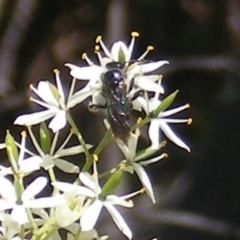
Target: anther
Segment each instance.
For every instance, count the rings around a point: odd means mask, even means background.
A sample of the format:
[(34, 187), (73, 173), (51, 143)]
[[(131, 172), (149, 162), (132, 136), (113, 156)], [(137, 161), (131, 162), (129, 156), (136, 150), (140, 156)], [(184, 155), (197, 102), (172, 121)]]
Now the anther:
[(102, 36), (100, 35), (98, 36), (97, 37), (95, 41), (97, 43), (98, 43), (102, 40)]
[(54, 69), (53, 72), (56, 74), (60, 74), (60, 71), (58, 69)]
[(131, 34), (132, 37), (139, 37), (139, 33), (135, 31), (134, 30)]

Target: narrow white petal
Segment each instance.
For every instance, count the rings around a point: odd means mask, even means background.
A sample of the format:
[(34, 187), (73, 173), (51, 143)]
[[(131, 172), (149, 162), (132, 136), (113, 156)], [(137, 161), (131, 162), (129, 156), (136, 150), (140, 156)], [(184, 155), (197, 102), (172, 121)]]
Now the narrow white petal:
[(80, 210), (78, 211), (73, 210), (75, 211), (70, 210), (69, 206), (58, 206), (57, 208), (56, 206), (56, 211), (55, 216), (57, 224), (61, 227), (65, 227), (64, 228), (68, 226), (74, 222), (79, 219), (81, 212)]
[(28, 201), (24, 202), (24, 207), (29, 208), (35, 208), (39, 209), (43, 208), (47, 208), (63, 204), (65, 203), (64, 199), (60, 197), (41, 197), (43, 198), (35, 199)]
[(103, 205), (101, 201), (100, 200), (96, 200), (95, 202), (86, 209), (84, 211), (80, 219), (80, 225), (82, 229), (82, 231), (89, 231), (93, 229), (96, 223)]
[(86, 88), (86, 87), (82, 89), (73, 94), (69, 100), (67, 106), (69, 108), (71, 108), (75, 106), (83, 101), (87, 98), (92, 95), (95, 90), (96, 89)]
[(159, 149), (160, 140), (159, 139), (159, 121), (155, 119), (152, 119), (150, 123), (149, 130), (148, 128), (148, 133), (151, 143), (151, 147), (154, 149)]
[(125, 221), (121, 215), (114, 206), (105, 202), (104, 205), (106, 209), (107, 209), (113, 220), (122, 233), (129, 239), (132, 239), (132, 233), (130, 229)]
[(47, 178), (45, 177), (39, 177), (37, 178), (32, 182), (27, 187), (22, 194), (21, 198), (23, 202), (24, 202), (31, 199), (40, 192), (41, 192), (46, 185), (47, 183)]
[(129, 55), (128, 53), (128, 49), (126, 45), (121, 41), (117, 41), (119, 42), (115, 42), (112, 47), (111, 50), (111, 54), (114, 61), (119, 62), (119, 55), (120, 49), (123, 53), (125, 57), (125, 60), (125, 61), (129, 61), (127, 60), (126, 59), (127, 59)]
[(185, 105), (178, 107), (168, 110), (165, 111), (160, 113), (159, 117), (165, 117), (170, 116), (186, 109), (190, 107), (190, 106), (189, 104), (185, 104)]
[(168, 64), (168, 61), (156, 61), (158, 62), (154, 62), (142, 64), (140, 64), (133, 67), (135, 68), (131, 69), (131, 73), (138, 74), (151, 72), (157, 69), (166, 64)]
[(155, 203), (155, 199), (152, 187), (152, 185), (147, 174), (145, 170), (140, 164), (134, 163), (133, 162), (133, 166), (135, 171), (139, 178), (139, 179), (141, 182), (147, 193), (151, 199), (153, 203)]
[(64, 104), (65, 101), (65, 97), (61, 82), (60, 78), (59, 73), (57, 70), (55, 73), (56, 81), (58, 92), (60, 96), (62, 101), (63, 101)]
[(105, 202), (107, 202), (113, 205), (117, 205), (130, 208), (131, 207), (133, 207), (133, 205), (132, 201), (127, 201), (121, 197), (114, 195), (108, 195), (106, 198)]
[(50, 84), (48, 81), (40, 81), (38, 84), (38, 88), (37, 86), (38, 91), (39, 92), (37, 92), (40, 98), (47, 103), (48, 103), (53, 106), (57, 107), (58, 106), (58, 102), (54, 96), (51, 89)]
[(29, 114), (22, 115), (18, 117), (17, 118), (14, 122), (15, 125), (24, 125), (29, 126), (33, 125), (38, 124), (45, 121), (46, 120), (52, 117), (56, 114), (56, 110), (54, 109), (49, 109), (40, 112)]
[(0, 177), (0, 195), (4, 198), (10, 201), (15, 202), (17, 201), (17, 199), (14, 187), (11, 181), (8, 180), (8, 179), (4, 177)]
[(163, 121), (160, 120), (159, 123), (159, 125), (161, 129), (168, 139), (170, 140), (178, 146), (185, 149), (189, 152), (190, 152), (190, 148), (178, 137), (177, 136), (171, 129), (168, 125), (168, 124)]
[(27, 214), (25, 209), (22, 205), (18, 205), (12, 210), (11, 214), (12, 218), (19, 224), (21, 225), (27, 223), (28, 221), (28, 219)]
[(135, 84), (140, 88), (146, 91), (156, 92), (163, 93), (164, 93), (164, 90), (162, 86), (145, 78), (144, 76), (140, 76), (135, 78)]
[(27, 174), (40, 169), (40, 165), (43, 161), (43, 159), (39, 156), (33, 156), (28, 158), (23, 160), (24, 161), (19, 161), (20, 172)]
[(6, 144), (4, 143), (0, 143), (0, 150), (6, 148)]
[(89, 197), (94, 197), (94, 192), (87, 188), (82, 186), (78, 186), (70, 183), (62, 182), (54, 182), (51, 184), (59, 190), (63, 192), (70, 192), (75, 191), (76, 195), (88, 196)]
[(7, 175), (12, 174), (12, 170), (11, 167), (8, 167), (0, 166), (0, 176), (3, 177)]
[(56, 167), (57, 167), (64, 172), (69, 173), (79, 173), (79, 167), (63, 159), (55, 159), (54, 162)]
[[(84, 150), (82, 146), (75, 146), (71, 147), (59, 150), (55, 155), (59, 156), (60, 157), (66, 156), (70, 156), (78, 154), (83, 152)], [(86, 147), (89, 149), (93, 146), (89, 144), (86, 144)]]
[(59, 111), (58, 112), (54, 117), (49, 124), (49, 128), (52, 129), (52, 130), (54, 133), (65, 127), (66, 123), (66, 112), (63, 110)]
[(0, 199), (0, 211), (11, 209), (15, 207), (16, 206), (15, 202), (8, 201), (3, 199)]
[(79, 175), (79, 177), (82, 183), (96, 193), (97, 195), (100, 194), (101, 190), (100, 186), (99, 185), (95, 180), (93, 176), (92, 176), (87, 172), (81, 172)]
[(75, 78), (78, 79), (84, 80), (95, 79), (99, 78), (101, 74), (103, 71), (101, 67), (96, 65), (83, 67), (78, 67), (72, 64), (67, 63), (64, 65), (68, 67), (72, 70), (70, 70), (70, 75)]

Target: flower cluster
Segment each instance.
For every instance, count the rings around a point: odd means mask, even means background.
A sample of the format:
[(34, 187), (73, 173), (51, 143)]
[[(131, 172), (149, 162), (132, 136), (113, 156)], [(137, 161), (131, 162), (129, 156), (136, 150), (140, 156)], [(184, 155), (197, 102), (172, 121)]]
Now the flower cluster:
[[(169, 63), (162, 60), (154, 62), (145, 60), (146, 55), (153, 49), (152, 45), (137, 59), (131, 58), (136, 38), (139, 34), (133, 31), (131, 41), (128, 46), (121, 41), (114, 43), (110, 52), (99, 35), (96, 40), (95, 52), (100, 64), (95, 64), (83, 53), (83, 58), (89, 66), (79, 67), (70, 63), (65, 64), (70, 70), (72, 81), (67, 96), (63, 89), (59, 70), (54, 70), (56, 85), (46, 81), (40, 81), (36, 87), (31, 85), (30, 89), (37, 97), (30, 97), (31, 101), (43, 107), (42, 111), (21, 115), (14, 121), (15, 125), (25, 126), (27, 130), (22, 132), (21, 142), (19, 144), (8, 131), (5, 138), (5, 143), (0, 145), (0, 149), (6, 150), (9, 166), (0, 166), (0, 239), (63, 239), (59, 233), (60, 228), (66, 230), (67, 239), (107, 239), (108, 236), (98, 236), (95, 225), (103, 208), (105, 208), (118, 228), (128, 239), (132, 239), (132, 231), (120, 213), (116, 206), (130, 208), (134, 206), (132, 198), (140, 194), (146, 193), (154, 204), (156, 201), (152, 185), (146, 170), (146, 167), (167, 157), (166, 153), (162, 152), (165, 142), (160, 132), (168, 139), (181, 148), (190, 151), (189, 147), (174, 133), (170, 126), (171, 123), (191, 123), (191, 119), (174, 119), (169, 117), (189, 107), (189, 104), (174, 108), (168, 109), (175, 98), (177, 91), (164, 98), (160, 96), (164, 94), (164, 89), (161, 84), (162, 76), (152, 72)], [(107, 107), (109, 117), (103, 121), (107, 130), (99, 144), (95, 148), (92, 144), (87, 144), (70, 113), (71, 109), (87, 99), (92, 107)], [(106, 172), (98, 173), (99, 160), (102, 151), (111, 141), (115, 141), (122, 153), (122, 159), (116, 167)], [(136, 174), (143, 188), (119, 197), (116, 191), (125, 173)], [(145, 148), (138, 150), (138, 143), (141, 136), (140, 128), (146, 125), (148, 129), (148, 141)], [(145, 117), (140, 119), (131, 127), (128, 122), (131, 109), (141, 112)], [(61, 180), (57, 175), (56, 168), (75, 178), (72, 182)], [(61, 130), (69, 125), (71, 130), (63, 142), (59, 145)], [(79, 158), (80, 153), (82, 157), (81, 168), (70, 160), (72, 156)], [(88, 81), (82, 89), (76, 90), (75, 84), (77, 80)], [(127, 129), (127, 135), (126, 140), (118, 136), (116, 132), (116, 125), (120, 132)], [(51, 194), (46, 196), (41, 192), (50, 186), (52, 190)], [(28, 175), (38, 176), (26, 185)], [(71, 145), (71, 139), (75, 137), (79, 144)], [(39, 129), (38, 137), (33, 130), (34, 126)]]

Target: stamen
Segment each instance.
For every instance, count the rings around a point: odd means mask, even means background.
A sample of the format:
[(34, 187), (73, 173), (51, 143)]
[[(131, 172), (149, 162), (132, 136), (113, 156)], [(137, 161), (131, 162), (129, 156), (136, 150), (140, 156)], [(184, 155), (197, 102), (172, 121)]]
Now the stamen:
[(123, 163), (120, 163), (118, 167), (119, 167), (120, 170), (124, 170), (126, 167), (127, 166)]
[(34, 86), (33, 88), (33, 84), (30, 84), (29, 87), (30, 90), (33, 90)]
[(99, 43), (102, 48), (106, 56), (110, 58), (111, 60), (112, 58), (111, 54), (105, 45), (102, 40), (102, 38), (103, 37), (99, 36), (96, 38), (96, 42), (98, 45)]
[(83, 53), (82, 55), (82, 59), (86, 61), (88, 64), (89, 65), (91, 66), (95, 64), (88, 58), (88, 57), (86, 53)]
[(27, 136), (26, 131), (22, 131), (21, 133), (22, 137), (26, 137)]
[(152, 46), (148, 46), (146, 50), (138, 59), (139, 60), (143, 60), (149, 52), (153, 50), (155, 48)]

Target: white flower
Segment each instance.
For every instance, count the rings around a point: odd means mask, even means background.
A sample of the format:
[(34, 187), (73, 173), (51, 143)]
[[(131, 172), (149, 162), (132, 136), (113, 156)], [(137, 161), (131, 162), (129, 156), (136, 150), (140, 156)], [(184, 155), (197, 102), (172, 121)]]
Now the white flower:
[(138, 132), (136, 131), (138, 133), (134, 134), (135, 133), (130, 133), (130, 137), (127, 145), (123, 144), (121, 141), (117, 141), (117, 143), (119, 147), (123, 153), (125, 157), (125, 159), (123, 162), (124, 166), (123, 170), (131, 173), (136, 172), (137, 175), (144, 188), (151, 199), (153, 203), (156, 203), (152, 187), (152, 185), (148, 176), (144, 168), (148, 165), (156, 162), (159, 161), (168, 155), (164, 153), (156, 157), (152, 158), (151, 159), (142, 161), (144, 159), (145, 159), (151, 155), (152, 155), (157, 152), (156, 151), (160, 149), (160, 146), (158, 146), (158, 149), (147, 148), (147, 149), (139, 154), (136, 153), (138, 140), (139, 136)]
[[(58, 139), (59, 133), (59, 132), (55, 133), (53, 140), (51, 144), (51, 148), (49, 152), (44, 152), (41, 148), (41, 147), (38, 143), (31, 129), (32, 128), (28, 128), (32, 141), (38, 153), (39, 154), (36, 154), (28, 150), (26, 150), (27, 153), (33, 157), (35, 157), (41, 159), (40, 166), (44, 168), (46, 170), (55, 166), (61, 170), (67, 173), (79, 173), (79, 167), (72, 163), (64, 159), (64, 157), (75, 155), (82, 153), (85, 149), (83, 147), (79, 145), (68, 147), (66, 147), (73, 134), (71, 131), (69, 134), (62, 144), (57, 150), (56, 147)], [(93, 146), (89, 144), (86, 144), (86, 148), (89, 149)]]
[[(184, 105), (170, 110), (166, 110), (159, 113), (157, 117), (151, 118), (150, 126), (149, 127), (148, 134), (152, 144), (152, 148), (156, 150), (159, 146), (162, 140), (160, 136), (160, 132), (159, 129), (163, 130), (162, 131), (168, 139), (178, 146), (190, 152), (190, 148), (174, 133), (168, 124), (171, 123), (184, 123), (191, 124), (192, 120), (191, 118), (187, 119), (178, 119), (166, 118), (184, 110), (190, 107), (189, 103)], [(153, 111), (157, 109), (157, 107), (162, 103), (159, 99), (159, 93), (155, 93), (154, 97), (150, 99), (149, 100), (146, 94), (145, 97), (139, 96), (134, 102), (134, 106), (138, 106), (143, 108), (147, 115)]]
[[(16, 166), (15, 171), (17, 171), (17, 174), (26, 175), (27, 175), (34, 172), (35, 171), (39, 170), (42, 162), (42, 159), (38, 156), (32, 156), (25, 158), (24, 156), (27, 151), (28, 151), (26, 148), (26, 133), (24, 130), (21, 134), (22, 136), (21, 140), (21, 144), (16, 143), (20, 150), (19, 152), (18, 159), (14, 159), (13, 153), (10, 147), (8, 151), (9, 155), (8, 155), (10, 159), (8, 160), (12, 163), (16, 163)], [(5, 176), (10, 174), (14, 174), (13, 169), (12, 167), (5, 167), (0, 165), (0, 176)]]
[(45, 197), (34, 199), (35, 196), (43, 190), (47, 183), (47, 179), (44, 177), (39, 177), (29, 184), (25, 190), (21, 194), (19, 199), (13, 184), (6, 178), (0, 176), (0, 194), (2, 198), (0, 201), (0, 211), (10, 209), (12, 209), (11, 213), (11, 217), (20, 225), (24, 224), (28, 222), (28, 218), (27, 214), (26, 209), (31, 208), (48, 208), (62, 203), (62, 199), (55, 197)]
[(92, 176), (86, 172), (81, 172), (79, 175), (80, 180), (86, 187), (82, 186), (78, 186), (68, 183), (58, 182), (52, 183), (56, 188), (64, 192), (74, 191), (78, 195), (87, 197), (90, 199), (84, 204), (83, 211), (80, 218), (80, 224), (82, 231), (89, 231), (93, 229), (96, 223), (101, 211), (104, 206), (111, 216), (117, 226), (123, 233), (125, 235), (130, 239), (133, 237), (131, 231), (122, 217), (118, 211), (115, 207), (115, 205), (118, 205), (126, 207), (132, 207), (134, 203), (124, 200), (136, 195), (136, 193), (130, 194), (125, 196), (119, 197), (115, 195), (109, 195), (103, 198), (101, 195), (102, 190), (101, 189), (98, 182), (96, 168), (96, 164), (94, 160), (94, 175)]
[[(18, 117), (14, 122), (14, 124), (19, 125), (24, 125), (29, 126), (38, 124), (48, 119), (52, 118), (49, 124), (49, 128), (54, 132), (56, 132), (61, 129), (66, 125), (66, 112), (71, 108), (92, 94), (84, 90), (82, 93), (72, 98), (72, 88), (69, 94), (69, 98), (66, 102), (62, 85), (60, 79), (59, 75), (59, 71), (55, 69), (54, 71), (55, 75), (56, 83), (57, 87), (53, 86), (52, 84), (47, 81), (39, 81), (37, 88), (30, 85), (30, 89), (42, 100), (38, 100), (32, 97), (30, 100), (47, 109), (36, 113), (29, 114), (25, 114)], [(74, 80), (72, 84), (74, 85)]]
[[(101, 75), (108, 70), (106, 65), (111, 62), (117, 62), (124, 63), (125, 67), (127, 67), (126, 74), (124, 70), (125, 82), (127, 89), (131, 90), (129, 94), (131, 97), (135, 93), (141, 90), (164, 93), (163, 87), (158, 84), (154, 82), (158, 80), (159, 75), (150, 75), (146, 76), (143, 74), (151, 72), (155, 70), (168, 63), (167, 61), (147, 62), (142, 61), (149, 51), (153, 50), (153, 47), (149, 46), (144, 54), (137, 59), (131, 62), (131, 58), (135, 40), (139, 33), (133, 32), (132, 35), (132, 39), (128, 47), (121, 41), (115, 42), (112, 47), (110, 52), (103, 42), (101, 36), (97, 37), (96, 41), (101, 47), (106, 57), (102, 56), (99, 50), (99, 46), (96, 47), (95, 51), (98, 57), (101, 66), (96, 65), (88, 58), (86, 54), (83, 55), (83, 59), (85, 59), (89, 65), (85, 67), (78, 67), (69, 63), (67, 63), (64, 65), (70, 68), (70, 75), (77, 79), (85, 80), (89, 80), (86, 89), (91, 92), (94, 98), (92, 102), (95, 103), (94, 101), (101, 92)], [(130, 89), (131, 81), (134, 81), (134, 85), (132, 89)]]

